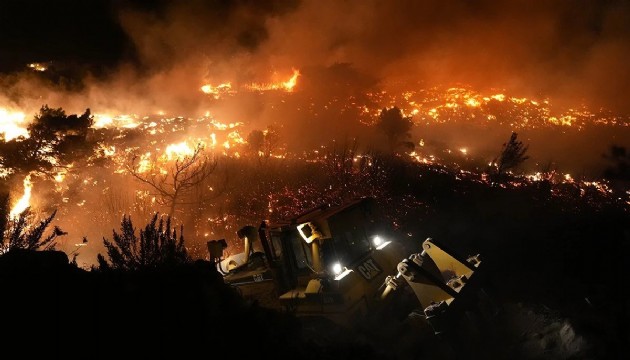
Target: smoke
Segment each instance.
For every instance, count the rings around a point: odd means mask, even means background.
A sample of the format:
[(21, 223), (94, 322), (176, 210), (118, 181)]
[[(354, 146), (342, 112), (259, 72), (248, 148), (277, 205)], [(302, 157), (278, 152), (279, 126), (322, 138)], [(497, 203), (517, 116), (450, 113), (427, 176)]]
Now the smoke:
[(524, 95), (550, 96), (561, 101), (586, 101), (627, 113), (630, 106), (624, 99), (630, 85), (628, 68), (624, 65), (630, 56), (630, 24), (627, 20), (630, 8), (626, 1), (548, 1), (542, 2), (520, 1), (401, 1), (340, 1), (305, 1), (296, 11), (285, 17), (268, 21), (269, 37), (258, 52), (266, 59), (274, 58), (281, 64), (292, 61), (301, 65), (330, 65), (336, 63), (351, 63), (362, 71), (384, 80), (422, 80), (428, 83), (467, 83), (479, 88), (504, 88)]
[(165, 81), (189, 95), (188, 89), (201, 81), (236, 82), (258, 81), (276, 70), (285, 71), (293, 67), (304, 68), (325, 67), (347, 62), (361, 72), (385, 81), (424, 81), (429, 84), (464, 83), (480, 88), (501, 88), (527, 96), (551, 97), (567, 104), (585, 102), (623, 112), (630, 112), (630, 106), (623, 95), (629, 90), (630, 76), (626, 63), (630, 55), (630, 24), (627, 20), (630, 6), (626, 1), (571, 1), (559, 0), (536, 2), (522, 0), (506, 1), (479, 0), (413, 1), (408, 0), (382, 1), (323, 1), (308, 0), (299, 2), (269, 2), (239, 1), (226, 4), (218, 2), (163, 2), (164, 8), (149, 11), (124, 7), (119, 13), (120, 23), (135, 45), (142, 65), (148, 72), (152, 90), (158, 90)]
[[(203, 84), (231, 82), (235, 86), (256, 82), (270, 81), (274, 74), (290, 74), (292, 68), (306, 69), (327, 68), (336, 64), (349, 64), (359, 72), (388, 83), (423, 81), (428, 85), (464, 83), (479, 89), (495, 88), (505, 89), (521, 96), (547, 97), (568, 105), (582, 103), (628, 113), (630, 105), (624, 98), (630, 87), (630, 72), (626, 65), (630, 56), (630, 22), (626, 21), (630, 12), (630, 4), (621, 0), (553, 1), (535, 2), (528, 1), (454, 0), (417, 1), (407, 0), (381, 1), (374, 0), (356, 1), (307, 0), (301, 1), (166, 1), (109, 1), (110, 11), (93, 15), (108, 16), (125, 36), (128, 45), (108, 48), (134, 49), (118, 54), (120, 67), (104, 76), (83, 79), (85, 91), (80, 101), (96, 108), (120, 109), (129, 108), (122, 99), (127, 99), (137, 112), (169, 107), (171, 111), (201, 112), (207, 105), (198, 90)], [(40, 91), (32, 95), (41, 100), (74, 103), (63, 96), (44, 94)], [(22, 90), (27, 97), (34, 92)], [(61, 36), (73, 36), (68, 30)]]

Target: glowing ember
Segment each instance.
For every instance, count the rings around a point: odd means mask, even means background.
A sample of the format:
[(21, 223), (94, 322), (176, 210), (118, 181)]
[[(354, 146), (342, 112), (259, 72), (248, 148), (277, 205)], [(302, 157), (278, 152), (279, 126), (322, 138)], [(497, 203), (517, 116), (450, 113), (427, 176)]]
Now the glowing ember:
[(44, 63), (39, 63), (35, 62), (37, 63), (30, 63), (26, 66), (29, 68), (35, 71), (42, 72), (44, 72), (48, 70), (48, 65), (47, 65)]

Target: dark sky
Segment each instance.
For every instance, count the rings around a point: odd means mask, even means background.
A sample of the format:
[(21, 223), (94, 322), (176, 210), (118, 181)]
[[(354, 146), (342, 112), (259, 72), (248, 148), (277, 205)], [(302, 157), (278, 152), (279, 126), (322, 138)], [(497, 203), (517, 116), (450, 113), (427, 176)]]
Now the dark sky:
[[(114, 66), (124, 60), (137, 60), (138, 46), (127, 32), (133, 27), (134, 20), (129, 18), (137, 16), (143, 21), (149, 19), (153, 24), (143, 23), (148, 27), (157, 26), (161, 23), (166, 27), (180, 15), (185, 17), (180, 26), (191, 19), (191, 26), (198, 26), (209, 32), (220, 32), (219, 28), (230, 18), (230, 14), (238, 9), (248, 9), (252, 18), (238, 33), (224, 34), (235, 39), (244, 48), (253, 48), (265, 38), (263, 25), (254, 18), (282, 12), (297, 7), (297, 1), (255, 1), (250, 0), (230, 1), (225, 0), (187, 1), (185, 6), (178, 5), (182, 1), (156, 0), (92, 0), (86, 1), (64, 0), (2, 0), (0, 4), (0, 72), (6, 72), (23, 68), (26, 63), (41, 61), (69, 62), (95, 65)], [(121, 17), (125, 17), (130, 24), (121, 24)], [(178, 11), (179, 7), (187, 10)]]
[(130, 49), (131, 44), (123, 30), (116, 20), (111, 1), (105, 0), (75, 1), (69, 0), (33, 1), (7, 0), (0, 2), (0, 70), (5, 71), (22, 68), (26, 63), (38, 61), (73, 61), (110, 65), (116, 63), (123, 54)]
[[(19, 69), (31, 61), (53, 61), (104, 65), (111, 70), (112, 82), (120, 83), (133, 78), (133, 85), (143, 80), (148, 88), (186, 89), (201, 82), (246, 81), (265, 80), (268, 72), (348, 63), (358, 71), (381, 79), (426, 81), (430, 83), (466, 83), (479, 87), (507, 88), (523, 96), (548, 96), (567, 101), (583, 101), (629, 113), (630, 73), (630, 4), (628, 0), (425, 0), (357, 0), (353, 1), (319, 0), (258, 1), (254, 0), (190, 0), (186, 1), (110, 0), (73, 1), (69, 0), (2, 0), (0, 4), (0, 71)], [(192, 79), (190, 84), (180, 83), (184, 77)], [(129, 67), (133, 63), (133, 77)]]

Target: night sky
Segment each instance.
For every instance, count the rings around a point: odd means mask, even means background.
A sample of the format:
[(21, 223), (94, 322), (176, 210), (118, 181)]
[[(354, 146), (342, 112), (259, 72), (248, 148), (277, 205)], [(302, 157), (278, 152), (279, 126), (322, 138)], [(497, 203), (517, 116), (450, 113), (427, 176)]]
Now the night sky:
[(117, 21), (112, 1), (100, 0), (81, 2), (68, 0), (52, 1), (37, 0), (29, 2), (10, 0), (0, 3), (0, 70), (4, 72), (20, 70), (28, 63), (53, 61), (86, 63), (109, 66), (114, 65), (126, 55), (131, 55), (133, 51), (130, 41)]
[[(137, 46), (128, 32), (133, 25), (133, 19), (125, 20), (126, 16), (149, 18), (156, 25), (172, 21), (181, 6), (178, 1), (160, 0), (153, 1), (143, 0), (97, 0), (85, 2), (78, 2), (70, 0), (36, 0), (28, 2), (11, 0), (0, 3), (0, 71), (7, 72), (23, 69), (25, 63), (54, 61), (76, 63), (98, 67), (111, 68), (125, 61), (134, 61), (138, 59)], [(246, 9), (255, 17), (262, 19), (268, 14), (282, 13), (289, 9), (296, 9), (297, 1), (189, 1), (185, 6), (184, 16), (198, 18), (195, 25), (203, 27), (205, 31), (218, 32), (230, 15), (238, 9)], [(228, 35), (245, 49), (253, 49), (266, 38), (266, 31), (263, 24), (253, 20), (244, 25), (241, 31)]]

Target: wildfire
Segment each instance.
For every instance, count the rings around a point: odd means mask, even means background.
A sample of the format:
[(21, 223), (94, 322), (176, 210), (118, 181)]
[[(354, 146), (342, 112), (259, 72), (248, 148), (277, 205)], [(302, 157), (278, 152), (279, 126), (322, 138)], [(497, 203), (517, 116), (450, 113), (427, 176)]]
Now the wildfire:
[(604, 109), (600, 109), (595, 114), (584, 107), (558, 111), (554, 111), (550, 99), (530, 99), (525, 97), (511, 96), (498, 91), (493, 94), (483, 94), (466, 87), (453, 87), (445, 89), (440, 87), (407, 90), (366, 92), (366, 96), (374, 105), (369, 107), (364, 104), (349, 101), (356, 109), (361, 118), (360, 122), (369, 125), (373, 125), (380, 114), (380, 110), (384, 107), (398, 106), (406, 114), (412, 115), (415, 123), (441, 123), (461, 121), (482, 121), (507, 124), (516, 128), (533, 128), (553, 126), (572, 127), (580, 130), (587, 126), (598, 125), (630, 126), (630, 118), (616, 115)]
[(4, 134), (4, 139), (8, 141), (21, 136), (28, 137), (28, 133), (26, 129), (25, 118), (24, 112), (16, 111), (10, 111), (4, 108), (0, 108), (0, 134)]
[(184, 140), (184, 142), (168, 145), (165, 151), (165, 157), (168, 161), (176, 159), (180, 159), (184, 157), (193, 155), (195, 151), (193, 147), (192, 149)]
[(284, 81), (268, 83), (258, 84), (260, 83), (254, 83), (246, 86), (246, 88), (255, 91), (283, 90), (291, 93), (297, 84), (297, 80), (300, 75), (300, 71), (296, 69), (293, 69), (293, 74), (288, 80)]
[(104, 114), (94, 114), (94, 120), (93, 127), (97, 129), (102, 128), (123, 128), (132, 129), (138, 127), (140, 123), (135, 115), (129, 115), (125, 114), (113, 116)]
[[(280, 90), (288, 92), (292, 92), (297, 84), (297, 80), (300, 75), (300, 71), (294, 68), (292, 75), (287, 81), (275, 81), (268, 83), (253, 83), (245, 85), (241, 88), (248, 91), (258, 91), (262, 92), (265, 91)], [(233, 95), (237, 93), (237, 90), (232, 87), (232, 82), (226, 82), (215, 86), (209, 83), (203, 84), (199, 90), (208, 95), (211, 95), (216, 101), (222, 98), (226, 95)]]
[(291, 92), (296, 85), (297, 83), (297, 78), (298, 78), (300, 74), (299, 70), (293, 69), (293, 74), (291, 78), (287, 81), (283, 83), (283, 87), (288, 91)]
[(212, 95), (214, 99), (221, 99), (222, 95), (229, 94), (233, 94), (236, 92), (232, 88), (231, 82), (226, 82), (228, 83), (223, 83), (216, 86), (210, 84), (206, 84), (201, 87), (201, 91), (208, 95)]
[[(42, 199), (50, 195), (50, 191), (35, 192), (31, 199), (32, 181), (38, 182), (38, 190), (46, 184), (59, 196), (46, 198), (45, 202), (55, 202), (66, 208), (81, 207), (80, 215), (89, 214), (101, 223), (101, 217), (135, 211), (144, 213), (164, 205), (154, 193), (128, 185), (128, 156), (135, 153), (134, 171), (153, 179), (166, 178), (177, 160), (194, 155), (200, 148), (232, 160), (253, 155), (243, 147), (247, 142), (243, 136), (244, 123), (228, 118), (217, 121), (209, 111), (200, 117), (166, 116), (172, 109), (146, 114), (125, 114), (106, 107), (93, 114), (93, 129), (107, 129), (93, 132), (98, 140), (95, 157), (109, 160), (101, 162), (88, 162), (82, 170), (78, 164), (53, 163), (52, 183), (45, 183), (44, 177), (35, 180), (36, 172), (23, 178), (23, 194), (11, 209), (10, 216), (16, 217), (34, 203), (43, 203)], [(508, 123), (516, 128), (544, 126), (557, 126), (579, 128), (585, 124), (619, 124), (626, 120), (601, 111), (594, 114), (584, 107), (555, 112), (548, 99), (530, 99), (499, 89), (476, 91), (465, 86), (425, 88), (413, 85), (400, 90), (379, 89), (359, 94), (355, 92), (346, 99), (311, 97), (306, 103), (296, 104), (297, 110), (321, 116), (331, 116), (341, 105), (341, 112), (348, 111), (346, 118), (356, 119), (363, 125), (373, 125), (384, 107), (399, 106), (405, 116), (412, 115), (414, 123), (476, 122), (484, 126)], [(284, 110), (291, 104), (288, 98), (296, 98), (296, 91), (301, 74), (297, 68), (286, 69), (267, 77), (256, 78), (256, 82), (244, 83), (233, 81), (203, 79), (189, 90), (194, 94), (216, 100), (212, 104), (234, 97), (247, 92), (247, 101), (255, 95), (270, 101), (270, 108)], [(478, 150), (460, 144), (447, 152), (450, 156), (442, 152), (434, 152), (430, 143), (420, 138), (414, 151), (406, 153), (410, 161), (426, 166), (427, 171), (447, 171), (441, 167), (448, 161), (470, 161)], [(0, 141), (16, 139), (20, 136), (29, 137), (27, 126), (31, 120), (24, 115), (31, 110), (16, 111), (9, 105), (4, 109), (0, 104)], [(546, 180), (558, 186), (573, 185), (587, 191), (611, 192), (604, 183), (583, 183), (567, 174), (536, 173), (522, 179), (515, 176), (517, 183), (526, 184)], [(234, 214), (217, 215), (213, 204), (203, 208), (185, 208), (181, 210), (201, 214), (209, 221), (195, 222), (211, 224), (210, 230), (197, 224), (194, 228), (206, 236), (237, 221)], [(260, 157), (303, 161), (320, 164), (324, 161), (327, 151), (294, 153), (281, 145), (260, 153)], [(283, 189), (265, 195), (268, 199), (267, 212), (272, 216), (282, 213), (281, 200), (296, 197), (295, 190), (275, 180), (264, 187)], [(490, 183), (490, 175), (459, 171), (454, 179)], [(378, 163), (358, 154), (352, 160), (358, 166), (366, 162), (373, 169), (378, 169)], [(222, 184), (210, 182), (199, 192), (211, 192), (221, 188)], [(33, 63), (27, 66), (34, 71), (46, 71), (48, 64)], [(90, 166), (101, 166), (113, 176), (102, 176), (100, 169), (86, 169)], [(313, 190), (306, 186), (296, 192), (303, 194)], [(91, 206), (99, 200), (103, 206), (95, 210)], [(0, 177), (13, 170), (0, 168)], [(92, 195), (85, 199), (79, 198), (84, 192)], [(289, 108), (286, 118), (293, 114)], [(268, 90), (269, 98), (262, 94)], [(17, 194), (21, 189), (11, 189)]]
[(28, 174), (23, 181), (24, 193), (18, 201), (13, 207), (10, 212), (10, 218), (15, 218), (24, 211), (30, 206), (31, 191), (32, 189), (31, 174)]
[(44, 63), (34, 62), (36, 63), (31, 63), (27, 64), (27, 67), (35, 71), (42, 72), (44, 72), (48, 70), (48, 65)]
[(151, 154), (152, 153), (148, 152), (142, 155), (141, 155), (139, 163), (138, 161), (137, 172), (139, 173), (144, 173), (150, 171), (153, 167), (150, 158), (151, 158)]

